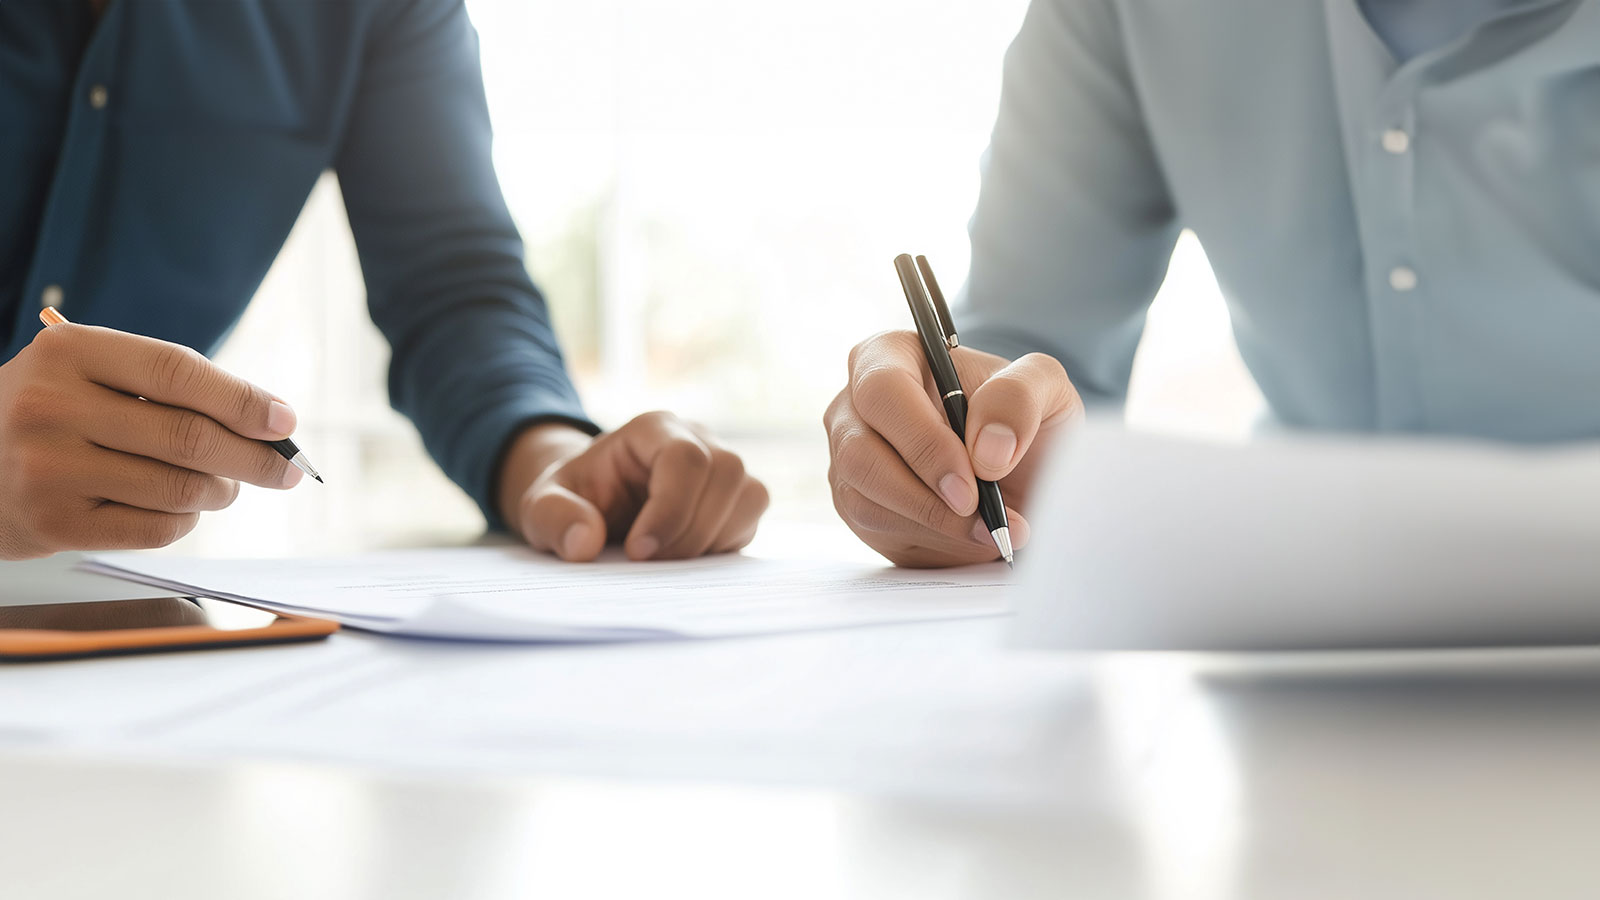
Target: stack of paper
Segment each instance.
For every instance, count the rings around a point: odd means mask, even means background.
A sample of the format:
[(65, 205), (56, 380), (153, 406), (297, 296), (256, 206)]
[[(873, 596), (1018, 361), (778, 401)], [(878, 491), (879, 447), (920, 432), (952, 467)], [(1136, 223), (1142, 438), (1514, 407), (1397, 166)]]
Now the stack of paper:
[(578, 642), (720, 637), (996, 615), (1008, 611), (1006, 569), (997, 565), (931, 572), (846, 564), (720, 556), (680, 562), (631, 562), (614, 557), (588, 564), (568, 564), (521, 547), (476, 547), (384, 552), (337, 558), (293, 560), (216, 560), (130, 553), (105, 554), (90, 558), (83, 568), (188, 595), (204, 595), (336, 620), (353, 627), (392, 634), (478, 640)]
[(1114, 428), (1087, 428), (1066, 446), (1040, 503), (1014, 623), (1015, 641), (1026, 646), (1095, 650), (1273, 650), (1600, 643), (1600, 444), (1524, 447), (1464, 441), (1286, 436), (1229, 446), (1130, 433)]

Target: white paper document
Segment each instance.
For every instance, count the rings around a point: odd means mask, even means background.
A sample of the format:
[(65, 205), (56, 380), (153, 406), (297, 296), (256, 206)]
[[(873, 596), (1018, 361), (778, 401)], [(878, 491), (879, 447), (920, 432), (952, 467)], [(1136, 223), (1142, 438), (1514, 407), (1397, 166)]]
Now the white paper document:
[(1458, 647), (1600, 643), (1600, 444), (1537, 448), (1471, 442), (1278, 436), (1231, 447), (1091, 426), (1064, 448), (1037, 513), (1030, 555), (1022, 560), (1014, 643), (1026, 646), (1106, 650), (1263, 650)]
[(564, 563), (522, 547), (477, 547), (382, 552), (327, 559), (222, 560), (130, 553), (91, 556), (85, 569), (183, 593), (211, 596), (334, 619), (353, 627), (394, 634), (479, 640), (580, 642), (719, 637), (995, 615), (1007, 613), (1007, 571), (999, 565), (931, 572), (837, 563), (722, 556), (675, 562), (631, 562), (613, 556), (588, 565)]

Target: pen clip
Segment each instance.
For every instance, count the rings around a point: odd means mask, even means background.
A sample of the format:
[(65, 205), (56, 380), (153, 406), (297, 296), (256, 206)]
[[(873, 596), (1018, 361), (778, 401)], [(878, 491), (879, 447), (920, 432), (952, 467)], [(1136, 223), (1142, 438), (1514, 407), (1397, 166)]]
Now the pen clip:
[(936, 385), (941, 393), (960, 392), (961, 383), (949, 352), (949, 343), (934, 305), (930, 300), (917, 267), (911, 256), (902, 254), (895, 258), (894, 264), (914, 320), (917, 333)]
[(960, 346), (959, 339), (954, 322), (942, 292), (926, 257), (920, 254), (915, 261), (926, 286), (929, 300), (940, 326), (943, 338), (948, 348), (954, 349)]

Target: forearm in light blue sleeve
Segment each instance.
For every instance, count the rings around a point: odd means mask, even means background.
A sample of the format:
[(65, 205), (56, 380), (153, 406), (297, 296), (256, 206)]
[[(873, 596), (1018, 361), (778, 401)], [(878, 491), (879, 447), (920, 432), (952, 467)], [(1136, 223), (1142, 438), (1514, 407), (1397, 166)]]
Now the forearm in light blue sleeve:
[(1034, 0), (1006, 57), (1001, 104), (984, 167), (982, 190), (969, 230), (973, 257), (968, 281), (957, 304), (963, 343), (1013, 359), (1030, 352), (1044, 352), (1060, 360), (1087, 403), (1119, 403), (1126, 395), (1135, 350), (1143, 331), (1146, 311), (1160, 285), (1179, 231), (1177, 216), (1146, 128), (1125, 57), (1114, 0)]

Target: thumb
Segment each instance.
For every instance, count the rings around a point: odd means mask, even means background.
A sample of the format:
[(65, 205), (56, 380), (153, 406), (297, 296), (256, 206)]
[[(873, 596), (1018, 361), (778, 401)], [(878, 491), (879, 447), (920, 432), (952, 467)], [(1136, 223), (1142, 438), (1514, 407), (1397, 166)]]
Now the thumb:
[(568, 561), (588, 561), (594, 559), (607, 543), (607, 530), (604, 518), (596, 507), (586, 499), (550, 478), (534, 484), (523, 497), (519, 507), (519, 530), (528, 544), (537, 550), (553, 552)]
[(1081, 401), (1060, 363), (1052, 357), (1032, 352), (1020, 358), (994, 374), (974, 391), (970, 398), (965, 437), (975, 474), (982, 480), (997, 481), (1008, 475), (1025, 456), (1042, 427), (1076, 413), (1081, 407)]

